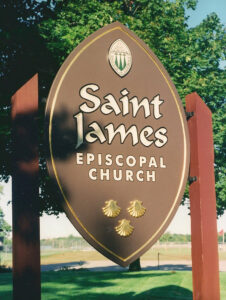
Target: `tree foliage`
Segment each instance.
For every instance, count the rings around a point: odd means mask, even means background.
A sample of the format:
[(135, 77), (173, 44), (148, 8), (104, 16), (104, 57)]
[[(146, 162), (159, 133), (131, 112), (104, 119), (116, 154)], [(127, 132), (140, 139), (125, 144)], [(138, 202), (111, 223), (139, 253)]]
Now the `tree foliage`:
[[(0, 83), (3, 88), (0, 95), (1, 103), (0, 109), (1, 123), (0, 130), (1, 144), (4, 150), (1, 156), (1, 165), (0, 174), (5, 181), (11, 172), (9, 163), (11, 150), (9, 141), (10, 123), (9, 119), (10, 97), (19, 86), (35, 72), (39, 72), (40, 80), (40, 103), (43, 107), (43, 97), (47, 97), (50, 84), (57, 70), (70, 52), (85, 38), (101, 27), (115, 21), (119, 21), (127, 26), (139, 36), (154, 52), (159, 58), (169, 73), (183, 102), (186, 95), (195, 91), (199, 94), (213, 112), (215, 155), (215, 170), (218, 214), (222, 215), (226, 206), (226, 154), (225, 103), (224, 88), (226, 84), (225, 71), (220, 66), (220, 62), (225, 59), (225, 43), (226, 37), (224, 28), (217, 15), (213, 13), (208, 16), (197, 26), (190, 29), (187, 24), (188, 18), (185, 14), (185, 7), (195, 9), (196, 0), (133, 0), (114, 1), (110, 0), (62, 0), (41, 2), (32, 0), (28, 1), (3, 1), (0, 5), (0, 41), (1, 64)], [(43, 126), (41, 126), (40, 135), (41, 144), (40, 149), (41, 157), (40, 161), (41, 173), (40, 185), (41, 191), (42, 210), (51, 213), (57, 213), (61, 208), (56, 199), (58, 197), (46, 173), (42, 136), (43, 132)], [(5, 22), (8, 14), (11, 18), (11, 22)], [(40, 116), (44, 115), (42, 110)]]
[[(6, 238), (9, 234), (11, 231), (11, 227), (4, 219), (4, 214), (0, 206), (0, 237), (2, 237)], [(3, 188), (4, 187), (0, 186), (0, 195), (4, 194), (3, 193)]]

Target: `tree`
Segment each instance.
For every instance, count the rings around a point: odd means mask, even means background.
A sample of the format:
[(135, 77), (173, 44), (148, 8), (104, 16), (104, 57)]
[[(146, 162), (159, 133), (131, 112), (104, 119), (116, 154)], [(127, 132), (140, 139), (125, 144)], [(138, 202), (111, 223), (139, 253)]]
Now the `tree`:
[[(40, 99), (47, 96), (49, 87), (57, 68), (57, 64), (50, 52), (46, 49), (45, 42), (39, 33), (38, 26), (43, 19), (52, 17), (52, 10), (54, 6), (51, 0), (44, 1), (28, 0), (2, 0), (0, 3), (0, 61), (1, 68), (0, 77), (0, 143), (1, 147), (0, 164), (0, 180), (8, 181), (9, 177), (12, 173), (11, 157), (12, 153), (11, 126), (11, 97), (16, 91), (20, 87), (37, 72), (40, 74), (40, 91), (39, 89)], [(40, 150), (40, 185), (45, 187), (48, 186), (48, 178), (45, 171), (43, 175), (45, 169), (43, 143), (43, 109), (40, 115), (40, 139), (41, 143)], [(43, 190), (47, 193), (41, 209), (42, 212), (49, 209), (51, 213), (58, 213), (61, 209), (57, 203), (52, 206), (48, 201), (48, 194), (52, 195), (51, 188), (44, 188)], [(42, 101), (40, 101), (40, 106), (42, 105)]]
[[(11, 231), (11, 227), (4, 219), (4, 214), (0, 206), (0, 237), (6, 238), (9, 234)], [(4, 187), (0, 186), (0, 195), (3, 194), (3, 188)]]
[(4, 238), (8, 237), (8, 236), (11, 231), (11, 227), (4, 219), (4, 214), (1, 208), (0, 209), (0, 237), (4, 237)]
[[(193, 28), (188, 28), (185, 7), (195, 9), (196, 0), (133, 0), (114, 1), (110, 0), (81, 0), (33, 1), (5, 1), (0, 4), (0, 39), (4, 42), (0, 45), (1, 61), (3, 67), (0, 77), (0, 84), (5, 87), (0, 95), (1, 102), (0, 111), (0, 130), (1, 144), (4, 150), (1, 156), (0, 170), (1, 178), (6, 180), (11, 173), (9, 162), (11, 149), (9, 136), (10, 128), (9, 114), (10, 106), (10, 97), (20, 84), (28, 78), (35, 72), (39, 72), (41, 85), (40, 92), (41, 96), (40, 105), (44, 107), (43, 98), (47, 97), (48, 90), (55, 73), (70, 52), (86, 37), (99, 28), (114, 21), (119, 21), (127, 26), (146, 42), (162, 62), (169, 73), (183, 102), (186, 94), (196, 91), (202, 98), (213, 112), (215, 153), (215, 168), (218, 216), (222, 214), (226, 208), (226, 150), (226, 130), (224, 126), (225, 118), (225, 100), (224, 96), (225, 76), (225, 70), (220, 68), (220, 63), (225, 57), (225, 50), (224, 46), (226, 37), (224, 29), (217, 15), (211, 14), (197, 26)], [(46, 172), (44, 154), (43, 125), (40, 132), (41, 145), (40, 150), (40, 165), (41, 173), (40, 182), (42, 211), (56, 214), (61, 210), (61, 206), (56, 200), (57, 196)], [(12, 23), (3, 21), (10, 15)], [(40, 114), (40, 124), (42, 124), (43, 110)]]

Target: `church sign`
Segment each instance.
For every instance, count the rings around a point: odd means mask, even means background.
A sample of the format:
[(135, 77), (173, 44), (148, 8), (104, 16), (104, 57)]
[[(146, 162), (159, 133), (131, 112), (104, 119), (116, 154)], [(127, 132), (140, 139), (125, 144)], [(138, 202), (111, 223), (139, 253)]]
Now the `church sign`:
[(82, 42), (68, 57), (58, 72), (51, 89), (46, 108), (47, 127), (49, 146), (48, 170), (50, 174), (56, 181), (62, 195), (65, 212), (72, 223), (85, 239), (94, 247), (104, 255), (122, 266), (126, 266), (139, 257), (155, 243), (166, 229), (175, 214), (183, 195), (188, 175), (189, 155), (188, 131), (183, 107), (176, 90), (164, 67), (150, 49), (133, 33), (120, 23), (116, 22), (97, 31)]

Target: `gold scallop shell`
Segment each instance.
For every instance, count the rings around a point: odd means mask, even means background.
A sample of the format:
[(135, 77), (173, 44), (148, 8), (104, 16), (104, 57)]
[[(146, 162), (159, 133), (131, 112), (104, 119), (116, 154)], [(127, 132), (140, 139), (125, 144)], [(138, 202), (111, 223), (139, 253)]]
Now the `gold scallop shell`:
[(116, 232), (121, 236), (126, 237), (128, 236), (133, 232), (134, 228), (134, 227), (130, 225), (130, 221), (125, 219), (123, 219), (119, 221), (119, 225), (115, 227)]
[(145, 214), (146, 208), (142, 205), (142, 201), (138, 200), (132, 200), (134, 201), (130, 201), (130, 205), (127, 209), (131, 216), (135, 217), (136, 218), (143, 216)]
[(102, 209), (103, 212), (105, 216), (110, 217), (117, 217), (119, 214), (121, 210), (121, 208), (117, 205), (117, 201), (110, 199), (112, 200), (105, 201), (105, 205), (106, 204)]

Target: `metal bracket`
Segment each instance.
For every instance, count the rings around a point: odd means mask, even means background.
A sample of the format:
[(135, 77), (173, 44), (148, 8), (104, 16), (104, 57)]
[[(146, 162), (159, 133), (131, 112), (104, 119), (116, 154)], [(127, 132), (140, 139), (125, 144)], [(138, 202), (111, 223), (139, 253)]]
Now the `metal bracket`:
[(197, 177), (195, 176), (193, 177), (189, 176), (188, 179), (189, 184), (190, 186), (193, 182), (197, 181)]
[(186, 112), (185, 110), (186, 117), (188, 121), (191, 117), (195, 116), (194, 115), (194, 112)]

